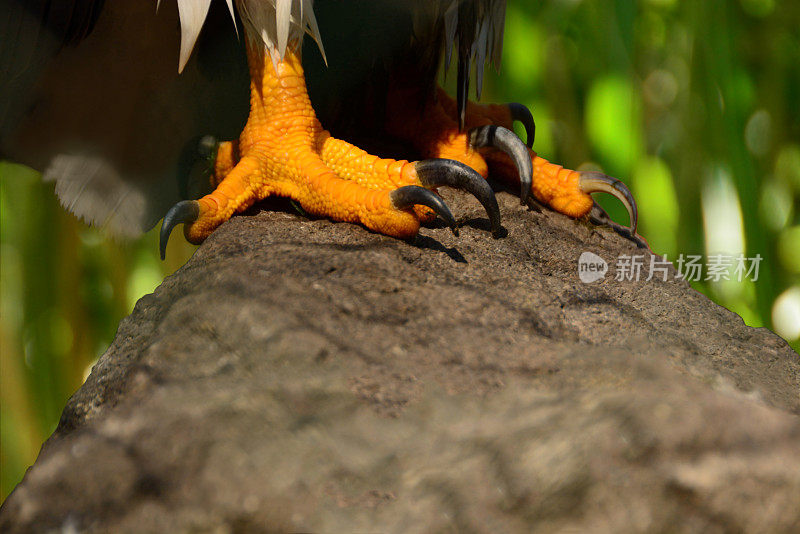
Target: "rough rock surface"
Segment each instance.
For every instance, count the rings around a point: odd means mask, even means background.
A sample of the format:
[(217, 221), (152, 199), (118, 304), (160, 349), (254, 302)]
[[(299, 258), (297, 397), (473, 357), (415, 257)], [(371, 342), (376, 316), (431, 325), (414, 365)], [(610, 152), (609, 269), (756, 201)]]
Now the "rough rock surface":
[[(452, 193), (449, 202), (466, 223), (458, 239), (444, 229), (426, 229), (414, 245), (383, 237), (351, 225), (307, 220), (285, 210), (253, 212), (233, 219), (214, 234), (186, 266), (138, 303), (133, 314), (121, 323), (116, 340), (65, 409), (60, 425), (0, 513), (0, 530), (7, 533), (56, 529), (93, 532), (377, 532), (730, 531), (787, 532), (800, 530), (800, 357), (770, 331), (751, 328), (680, 281), (615, 281), (614, 265), (619, 254), (643, 253), (613, 232), (549, 212), (528, 211), (504, 193), (499, 196), (508, 237), (492, 240), (478, 204)], [(577, 258), (590, 250), (611, 263), (606, 279), (586, 285), (577, 277)]]

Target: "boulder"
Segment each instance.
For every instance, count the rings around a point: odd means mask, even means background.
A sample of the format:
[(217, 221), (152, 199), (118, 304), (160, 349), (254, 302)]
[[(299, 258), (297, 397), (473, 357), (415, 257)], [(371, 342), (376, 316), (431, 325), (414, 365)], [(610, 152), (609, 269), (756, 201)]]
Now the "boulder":
[[(556, 531), (797, 532), (800, 525), (800, 357), (771, 331), (747, 327), (740, 318), (690, 288), (671, 267), (646, 281), (651, 254), (608, 228), (525, 207), (504, 192), (498, 195), (507, 235), (493, 240), (480, 205), (460, 193), (445, 195), (462, 224), (460, 238), (441, 227), (425, 228), (412, 243), (375, 235), (356, 225), (306, 219), (279, 202), (234, 218), (215, 232), (186, 265), (138, 303), (84, 385), (68, 402), (57, 430), (0, 511), (1, 531), (128, 532), (552, 532)], [(605, 260), (608, 271), (592, 283), (581, 282), (578, 260), (585, 251)], [(618, 281), (618, 257), (643, 255), (642, 278)]]

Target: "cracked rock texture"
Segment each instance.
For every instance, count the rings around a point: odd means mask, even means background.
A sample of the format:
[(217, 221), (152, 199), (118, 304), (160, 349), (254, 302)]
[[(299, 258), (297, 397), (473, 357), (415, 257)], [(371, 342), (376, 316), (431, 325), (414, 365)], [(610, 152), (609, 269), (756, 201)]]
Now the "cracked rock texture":
[[(465, 224), (458, 239), (442, 228), (425, 229), (413, 244), (375, 235), (353, 225), (308, 220), (285, 210), (255, 211), (236, 217), (213, 234), (186, 266), (141, 301), (120, 326), (117, 338), (65, 409), (59, 427), (0, 512), (0, 530), (7, 533), (52, 530), (70, 532), (638, 532), (798, 532), (800, 522), (800, 357), (770, 331), (746, 327), (740, 319), (677, 280), (615, 281), (614, 266), (620, 254), (645, 253), (610, 230), (547, 212), (528, 211), (506, 194), (498, 195), (508, 237), (492, 240), (480, 205), (458, 193), (445, 196)], [(586, 285), (577, 278), (577, 257), (588, 250), (610, 262), (606, 279)]]

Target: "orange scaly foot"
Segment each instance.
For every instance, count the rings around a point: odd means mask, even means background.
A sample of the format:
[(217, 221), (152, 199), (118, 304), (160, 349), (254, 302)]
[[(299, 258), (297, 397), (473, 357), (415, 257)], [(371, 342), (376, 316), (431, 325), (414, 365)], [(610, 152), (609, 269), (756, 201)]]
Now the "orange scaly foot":
[(214, 191), (197, 201), (180, 201), (165, 216), (161, 231), (161, 254), (163, 259), (170, 232), (177, 225), (183, 223), (185, 236), (191, 243), (200, 243), (218, 226), (234, 214), (271, 195), (289, 197), (298, 202), (306, 212), (342, 221), (360, 223), (374, 231), (401, 238), (417, 235), (421, 219), (430, 218), (430, 210), (439, 215), (455, 232), (455, 220), (442, 199), (431, 190), (440, 186), (456, 187), (472, 193), (486, 209), (494, 232), (500, 228), (499, 209), (493, 192), (480, 174), (458, 161), (439, 159), (414, 162), (378, 158), (348, 143), (332, 137), (318, 121), (307, 93), (303, 71), (294, 43), (282, 61), (274, 62), (262, 46), (248, 45), (248, 59), (251, 76), (251, 113), (239, 140), (218, 145), (214, 168)]
[[(470, 101), (466, 103), (464, 131), (459, 129), (457, 103), (439, 87), (435, 98), (427, 103), (423, 114), (410, 118), (403, 111), (419, 96), (409, 89), (395, 91), (389, 98), (387, 128), (391, 134), (412, 144), (425, 157), (446, 157), (467, 163), (485, 177), (489, 175), (507, 183), (519, 185), (521, 202), (525, 203), (530, 193), (540, 202), (559, 212), (575, 218), (585, 216), (594, 210), (595, 203), (590, 195), (595, 192), (605, 192), (613, 195), (623, 203), (629, 213), (631, 228), (626, 236), (638, 241), (635, 234), (638, 215), (635, 200), (625, 185), (618, 180), (597, 172), (578, 172), (563, 168), (540, 157), (531, 149), (535, 134), (535, 124), (529, 110), (521, 104), (477, 104)], [(522, 122), (527, 132), (527, 148), (511, 131), (514, 121)]]

